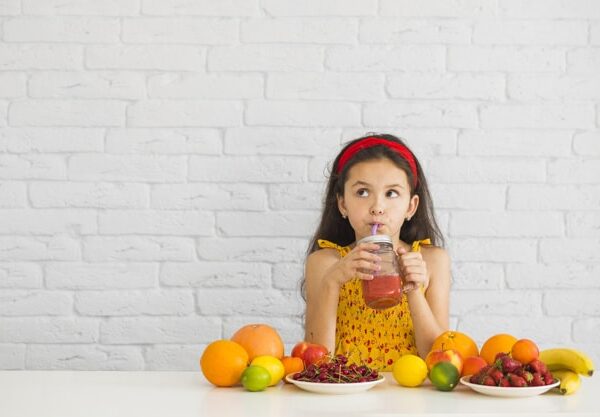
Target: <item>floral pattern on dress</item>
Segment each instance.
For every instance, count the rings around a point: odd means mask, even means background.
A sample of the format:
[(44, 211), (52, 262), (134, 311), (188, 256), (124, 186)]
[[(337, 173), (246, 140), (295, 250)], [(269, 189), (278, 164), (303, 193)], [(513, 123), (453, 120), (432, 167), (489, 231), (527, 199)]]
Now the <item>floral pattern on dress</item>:
[[(413, 325), (406, 296), (402, 296), (402, 302), (393, 307), (383, 310), (375, 310), (366, 305), (362, 296), (362, 284), (360, 279), (356, 278), (343, 285), (340, 292), (337, 312), (335, 342), (335, 353), (346, 355), (350, 363), (365, 364), (380, 371), (391, 371), (392, 366), (396, 359), (405, 354), (417, 354)], [(342, 247), (326, 240), (318, 240), (319, 247), (337, 249), (342, 258), (350, 252), (350, 247)]]

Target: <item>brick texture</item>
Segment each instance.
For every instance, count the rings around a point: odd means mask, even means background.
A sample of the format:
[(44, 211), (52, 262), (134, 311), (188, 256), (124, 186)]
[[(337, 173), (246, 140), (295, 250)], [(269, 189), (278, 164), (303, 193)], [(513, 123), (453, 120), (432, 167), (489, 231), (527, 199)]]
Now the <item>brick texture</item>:
[(389, 132), (405, 138), (423, 164), (452, 261), (450, 324), (481, 343), (492, 334), (506, 332), (536, 340), (542, 348), (573, 344), (600, 361), (600, 136), (600, 5), (597, 0), (103, 0), (0, 0), (0, 369), (147, 370), (196, 370), (199, 354), (213, 339), (226, 338), (245, 323), (264, 322), (277, 327), (288, 349), (303, 338), (303, 302), (299, 291), (307, 245), (319, 218), (326, 177), (340, 145), (367, 132)]

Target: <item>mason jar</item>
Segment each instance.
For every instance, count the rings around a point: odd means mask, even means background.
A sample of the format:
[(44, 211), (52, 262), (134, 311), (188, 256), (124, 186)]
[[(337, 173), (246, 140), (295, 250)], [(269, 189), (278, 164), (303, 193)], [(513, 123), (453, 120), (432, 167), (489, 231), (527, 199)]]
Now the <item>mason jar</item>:
[(374, 243), (379, 245), (379, 249), (371, 252), (377, 254), (381, 259), (378, 263), (380, 269), (376, 271), (372, 271), (373, 280), (362, 280), (363, 299), (368, 307), (378, 310), (383, 310), (394, 306), (400, 303), (402, 298), (402, 281), (396, 254), (393, 249), (393, 245), (391, 237), (386, 235), (372, 235), (362, 239), (357, 243)]

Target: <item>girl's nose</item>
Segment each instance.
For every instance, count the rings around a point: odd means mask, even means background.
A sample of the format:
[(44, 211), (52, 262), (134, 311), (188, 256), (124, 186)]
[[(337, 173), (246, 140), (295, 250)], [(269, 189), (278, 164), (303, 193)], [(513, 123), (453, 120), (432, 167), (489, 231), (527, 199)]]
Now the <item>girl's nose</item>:
[(379, 215), (383, 214), (383, 210), (381, 208), (375, 207), (370, 209), (370, 213), (373, 215)]

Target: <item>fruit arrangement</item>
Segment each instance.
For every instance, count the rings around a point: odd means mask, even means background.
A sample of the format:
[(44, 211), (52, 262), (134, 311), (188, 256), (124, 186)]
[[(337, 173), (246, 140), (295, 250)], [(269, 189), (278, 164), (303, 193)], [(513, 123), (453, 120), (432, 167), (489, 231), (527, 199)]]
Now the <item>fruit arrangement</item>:
[(365, 365), (347, 364), (348, 360), (344, 355), (336, 355), (329, 359), (308, 365), (304, 371), (296, 373), (292, 376), (293, 380), (318, 383), (357, 383), (374, 381), (378, 379), (379, 375), (378, 371), (372, 369)]
[(521, 387), (549, 385), (555, 382), (554, 378), (543, 362), (536, 358), (525, 365), (508, 354), (502, 352), (497, 354), (495, 363), (484, 367), (477, 373), (470, 376), (469, 382), (482, 385), (505, 387)]
[[(461, 376), (469, 376), (470, 383), (499, 387), (525, 387), (546, 386), (560, 379), (559, 392), (563, 394), (571, 394), (577, 391), (581, 384), (580, 375), (592, 377), (594, 369), (593, 361), (581, 351), (562, 347), (540, 351), (535, 343), (528, 339), (520, 339), (508, 334), (497, 334), (487, 339), (479, 351), (476, 343), (467, 335), (456, 331), (446, 331), (437, 337), (425, 359), (413, 354), (403, 355), (393, 363), (392, 374), (397, 383), (406, 387), (419, 387), (428, 377), (434, 387), (442, 391), (452, 391), (457, 385)], [(230, 387), (240, 384), (249, 391), (264, 391), (267, 387), (278, 385), (285, 375), (290, 375), (294, 381), (311, 382), (330, 384), (350, 384), (382, 380), (380, 372), (363, 364), (351, 364), (345, 355), (331, 355), (325, 346), (302, 341), (294, 346), (290, 356), (285, 356), (283, 341), (275, 329), (265, 324), (249, 324), (236, 331), (230, 340), (222, 339), (210, 343), (201, 355), (200, 367), (208, 382), (220, 387)]]
[(592, 361), (583, 352), (566, 348), (540, 350), (534, 342), (528, 339), (518, 339), (511, 335), (502, 333), (488, 338), (479, 351), (475, 342), (467, 335), (454, 331), (446, 331), (437, 337), (424, 361), (420, 357), (413, 355), (404, 355), (395, 362), (393, 368), (393, 376), (400, 385), (408, 387), (420, 386), (427, 377), (436, 388), (442, 391), (451, 391), (458, 383), (461, 376), (468, 376), (471, 383), (490, 386), (508, 387), (546, 386), (560, 379), (559, 392), (563, 394), (571, 394), (578, 390), (581, 383), (579, 375), (592, 376), (594, 367)]
[(483, 361), (478, 355), (479, 351), (476, 343), (466, 334), (456, 331), (446, 331), (439, 335), (435, 340), (430, 351), (426, 357), (425, 361), (428, 371), (428, 377), (432, 384), (440, 391), (452, 391), (458, 384), (460, 377), (467, 370), (479, 369), (477, 364)]
[(248, 391), (261, 391), (268, 387), (278, 384), (286, 373), (286, 364), (297, 369), (298, 364), (293, 361), (288, 361), (283, 357), (284, 349), (283, 341), (275, 329), (265, 324), (249, 324), (236, 331), (230, 340), (222, 339), (210, 343), (203, 352), (200, 359), (200, 367), (206, 379), (211, 383), (220, 387), (230, 387), (241, 383)]
[(211, 383), (220, 387), (230, 387), (240, 384), (246, 389), (253, 392), (262, 391), (268, 387), (277, 385), (287, 374), (299, 375), (297, 380), (333, 383), (345, 383), (370, 381), (377, 378), (378, 372), (364, 366), (347, 365), (347, 358), (343, 356), (331, 357), (326, 347), (314, 343), (300, 342), (295, 345), (290, 356), (284, 356), (284, 345), (277, 331), (267, 324), (249, 324), (237, 330), (229, 340), (218, 340), (209, 344), (201, 355), (200, 366), (205, 378)]

